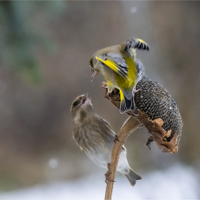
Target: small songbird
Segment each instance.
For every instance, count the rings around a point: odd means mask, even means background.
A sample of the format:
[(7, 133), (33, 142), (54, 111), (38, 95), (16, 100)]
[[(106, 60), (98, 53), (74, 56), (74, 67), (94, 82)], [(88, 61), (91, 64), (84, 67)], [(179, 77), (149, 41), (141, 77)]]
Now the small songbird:
[[(111, 154), (115, 138), (116, 140), (116, 134), (111, 127), (109, 123), (94, 112), (92, 103), (90, 99), (86, 93), (75, 98), (71, 106), (70, 110), (74, 124), (73, 133), (73, 137), (80, 149), (85, 152), (88, 157), (98, 165), (106, 169), (109, 162), (110, 163), (111, 158)], [(125, 146), (124, 145), (120, 155), (118, 166), (117, 170), (127, 177), (131, 185), (134, 186), (137, 180), (142, 178), (134, 172), (130, 167), (128, 163), (126, 155), (127, 153)]]
[(93, 72), (92, 77), (94, 78), (100, 71), (105, 79), (107, 83), (109, 94), (114, 88), (118, 88), (120, 92), (120, 113), (123, 113), (129, 110), (135, 110), (134, 95), (138, 90), (135, 89), (136, 84), (141, 80), (145, 73), (143, 65), (136, 57), (136, 49), (145, 50), (149, 51), (149, 47), (143, 40), (134, 38), (126, 41), (121, 44), (113, 46), (108, 47), (97, 51), (93, 55), (90, 60), (90, 66)]

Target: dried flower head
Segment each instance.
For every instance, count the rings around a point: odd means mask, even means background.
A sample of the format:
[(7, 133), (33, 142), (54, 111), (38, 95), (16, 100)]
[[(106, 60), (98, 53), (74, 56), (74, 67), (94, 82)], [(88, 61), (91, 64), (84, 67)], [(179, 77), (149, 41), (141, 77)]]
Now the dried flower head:
[[(167, 90), (158, 83), (149, 79), (146, 75), (137, 83), (136, 89), (142, 89), (136, 93), (134, 97), (135, 104), (138, 110), (138, 118), (141, 122), (148, 130), (151, 135), (147, 142), (147, 147), (148, 145), (150, 149), (150, 142), (155, 141), (160, 149), (164, 152), (171, 152), (173, 153), (178, 151), (178, 145), (181, 137), (182, 127), (182, 119), (177, 105), (172, 97)], [(110, 95), (111, 102), (116, 106), (119, 107), (119, 92), (116, 88)], [(129, 111), (128, 114), (135, 116), (133, 112)], [(105, 88), (105, 83), (103, 87)]]

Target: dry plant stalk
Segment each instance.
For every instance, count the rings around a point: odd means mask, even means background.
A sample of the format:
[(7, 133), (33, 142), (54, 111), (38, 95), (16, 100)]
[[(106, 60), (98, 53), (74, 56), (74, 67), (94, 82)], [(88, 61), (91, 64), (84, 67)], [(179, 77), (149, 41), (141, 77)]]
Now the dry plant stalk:
[(111, 200), (112, 196), (113, 187), (115, 176), (116, 170), (118, 165), (119, 157), (120, 154), (122, 149), (122, 145), (123, 145), (126, 138), (140, 126), (141, 126), (141, 123), (136, 118), (130, 117), (125, 121), (125, 122), (120, 130), (117, 138), (113, 147), (111, 157), (111, 161), (108, 165), (108, 168), (109, 180), (112, 180), (107, 182), (106, 192), (105, 196), (105, 200)]

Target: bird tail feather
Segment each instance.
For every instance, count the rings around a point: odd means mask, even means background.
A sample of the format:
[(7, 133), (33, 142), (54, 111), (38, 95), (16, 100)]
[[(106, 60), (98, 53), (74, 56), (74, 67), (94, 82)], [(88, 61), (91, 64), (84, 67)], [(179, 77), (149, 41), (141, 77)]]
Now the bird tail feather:
[(135, 185), (137, 180), (141, 180), (143, 178), (137, 174), (130, 168), (130, 170), (128, 174), (124, 174), (127, 178), (132, 186), (134, 186)]
[[(122, 113), (122, 114), (129, 110), (133, 110), (134, 111), (135, 110), (135, 106), (133, 98), (129, 99), (125, 98), (127, 97), (125, 95), (121, 100), (120, 109), (120, 113)], [(121, 93), (120, 94), (121, 96)]]

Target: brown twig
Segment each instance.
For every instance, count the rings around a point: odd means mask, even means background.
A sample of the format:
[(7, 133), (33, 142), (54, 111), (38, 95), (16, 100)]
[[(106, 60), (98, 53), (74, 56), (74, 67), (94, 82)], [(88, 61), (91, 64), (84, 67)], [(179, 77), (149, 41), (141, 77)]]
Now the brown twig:
[[(125, 121), (125, 122), (120, 130), (118, 135), (118, 139), (116, 140), (112, 150), (111, 161), (112, 162), (108, 165), (109, 179), (110, 180), (114, 180), (115, 178), (115, 173), (117, 168), (120, 152), (121, 154), (122, 146), (126, 138), (139, 127), (141, 126), (141, 123), (136, 118), (130, 117)], [(108, 181), (106, 189), (105, 200), (111, 200), (112, 196), (113, 186), (114, 182), (112, 181)]]

